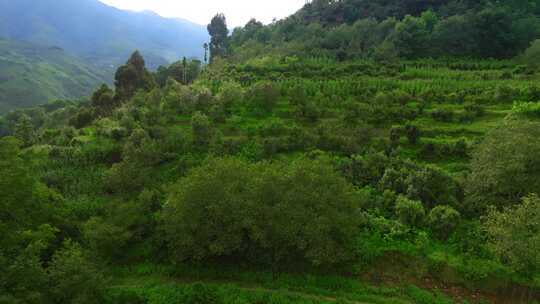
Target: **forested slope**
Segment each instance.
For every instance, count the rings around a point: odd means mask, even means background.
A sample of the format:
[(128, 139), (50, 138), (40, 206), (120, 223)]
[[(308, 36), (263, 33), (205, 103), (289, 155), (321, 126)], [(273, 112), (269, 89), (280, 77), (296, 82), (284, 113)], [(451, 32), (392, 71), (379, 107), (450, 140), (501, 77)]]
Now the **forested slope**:
[(77, 58), (69, 55), (63, 50), (57, 47), (40, 46), (14, 40), (0, 39), (0, 114), (18, 108), (33, 106), (57, 99), (70, 99), (86, 97), (102, 83), (110, 83), (112, 77), (106, 72), (91, 66)]
[(236, 30), (231, 39), (232, 57), (238, 59), (264, 54), (271, 54), (336, 57), (340, 60), (371, 57), (380, 60), (394, 60), (398, 58), (447, 57), (508, 58), (515, 56), (528, 47), (531, 41), (538, 37), (540, 30), (538, 3), (534, 1), (424, 1), (350, 0), (338, 1), (314, 0), (294, 15), (266, 27), (254, 20), (242, 28)]

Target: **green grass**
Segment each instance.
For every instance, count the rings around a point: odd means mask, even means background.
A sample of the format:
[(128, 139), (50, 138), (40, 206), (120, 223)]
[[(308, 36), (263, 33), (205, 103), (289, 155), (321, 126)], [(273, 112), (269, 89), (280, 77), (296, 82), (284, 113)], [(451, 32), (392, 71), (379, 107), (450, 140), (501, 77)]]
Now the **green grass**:
[(116, 269), (115, 274), (116, 279), (108, 293), (114, 298), (126, 293), (133, 293), (145, 299), (150, 303), (170, 303), (170, 296), (185, 297), (196, 288), (201, 288), (201, 284), (212, 294), (219, 299), (216, 303), (236, 303), (241, 300), (245, 303), (352, 303), (365, 304), (369, 303), (382, 304), (433, 303), (453, 303), (453, 301), (437, 292), (430, 292), (411, 285), (400, 287), (371, 286), (356, 279), (329, 275), (305, 274), (273, 274), (267, 271), (256, 271), (243, 269), (239, 267), (226, 267), (222, 266), (206, 267), (192, 265), (166, 266), (161, 266), (150, 264), (142, 264), (135, 267)]

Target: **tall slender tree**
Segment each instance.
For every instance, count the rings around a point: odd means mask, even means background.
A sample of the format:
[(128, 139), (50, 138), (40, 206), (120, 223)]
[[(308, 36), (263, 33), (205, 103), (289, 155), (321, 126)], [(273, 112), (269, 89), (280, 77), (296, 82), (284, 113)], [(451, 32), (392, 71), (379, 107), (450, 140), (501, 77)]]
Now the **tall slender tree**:
[(187, 61), (186, 57), (183, 57), (182, 63), (183, 69), (183, 83), (186, 84), (187, 84)]
[(204, 63), (207, 64), (208, 62), (208, 55), (209, 45), (208, 43), (204, 43), (203, 46), (205, 52), (204, 55)]
[(216, 14), (218, 15), (214, 16), (207, 28), (211, 39), (209, 47), (210, 49), (210, 63), (212, 63), (216, 57), (222, 57), (226, 56), (227, 52), (228, 40), (228, 32), (225, 15), (221, 14)]

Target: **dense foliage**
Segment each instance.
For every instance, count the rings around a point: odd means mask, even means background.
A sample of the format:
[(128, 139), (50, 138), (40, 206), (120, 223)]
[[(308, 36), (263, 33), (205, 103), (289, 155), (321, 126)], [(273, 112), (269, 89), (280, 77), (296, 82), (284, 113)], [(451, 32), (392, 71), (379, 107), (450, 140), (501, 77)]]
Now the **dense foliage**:
[(315, 265), (330, 265), (350, 260), (353, 256), (350, 248), (361, 219), (354, 196), (354, 188), (335, 172), (330, 166), (311, 161), (303, 160), (287, 165), (266, 163), (251, 165), (232, 159), (216, 159), (196, 169), (177, 184), (163, 211), (163, 223), (173, 260), (180, 262), (189, 259), (198, 260), (219, 257), (231, 257), (277, 267), (295, 262), (308, 262)]
[(231, 38), (231, 46), (235, 59), (242, 61), (255, 55), (270, 54), (334, 57), (340, 60), (370, 57), (385, 61), (392, 60), (397, 56), (407, 58), (419, 58), (433, 56), (451, 56), (489, 58), (508, 58), (520, 53), (540, 36), (540, 22), (537, 4), (533, 1), (460, 1), (456, 0), (440, 1), (420, 1), (352, 0), (338, 1), (314, 0), (294, 15), (266, 27), (253, 19), (245, 27), (235, 29)]

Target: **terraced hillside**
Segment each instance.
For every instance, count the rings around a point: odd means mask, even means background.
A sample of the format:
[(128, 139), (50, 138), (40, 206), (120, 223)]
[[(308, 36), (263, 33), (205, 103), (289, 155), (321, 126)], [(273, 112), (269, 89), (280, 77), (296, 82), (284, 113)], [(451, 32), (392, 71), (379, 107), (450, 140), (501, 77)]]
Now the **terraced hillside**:
[[(425, 60), (390, 62), (363, 60), (339, 62), (329, 58), (265, 57), (241, 63), (218, 63), (206, 68), (192, 85), (182, 85), (171, 77), (160, 86), (150, 80), (151, 74), (143, 69), (139, 90), (118, 86), (115, 93), (128, 98), (117, 105), (111, 89), (102, 86), (87, 103), (49, 106), (14, 112), (4, 118), (3, 132), (24, 140), (20, 158), (42, 155), (31, 167), (35, 178), (59, 195), (57, 225), (64, 225), (66, 235), (80, 239), (88, 249), (59, 249), (77, 252), (82, 250), (108, 265), (100, 274), (111, 279), (99, 292), (108, 303), (335, 303), (533, 303), (539, 297), (539, 273), (509, 262), (493, 249), (496, 244), (487, 234), (493, 226), (483, 216), (492, 216), (492, 188), (483, 189), (483, 184), (515, 176), (525, 182), (500, 188), (501, 194), (534, 190), (535, 182), (527, 180), (534, 173), (540, 93), (537, 76), (511, 61), (463, 61)], [(520, 206), (521, 197), (496, 201), (500, 205)], [(486, 172), (480, 151), (486, 154), (496, 173)], [(138, 53), (126, 64), (137, 70)], [(523, 206), (534, 203), (534, 196), (525, 196)], [(529, 242), (527, 234), (521, 235), (520, 243)], [(507, 160), (524, 165), (500, 165)]]

